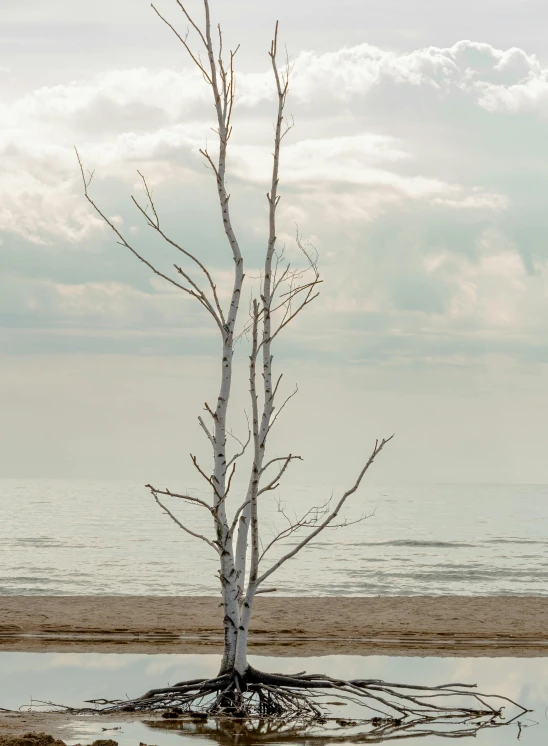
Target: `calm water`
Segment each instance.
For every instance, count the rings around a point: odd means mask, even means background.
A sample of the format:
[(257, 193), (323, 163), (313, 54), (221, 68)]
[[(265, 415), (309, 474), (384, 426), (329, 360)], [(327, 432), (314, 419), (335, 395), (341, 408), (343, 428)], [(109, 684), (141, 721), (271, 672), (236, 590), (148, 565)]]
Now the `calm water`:
[[(548, 485), (415, 485), (383, 486), (367, 485), (355, 499), (346, 516), (353, 518), (364, 512), (375, 514), (363, 522), (342, 529), (327, 531), (276, 575), (276, 587), (285, 595), (507, 594), (547, 595), (548, 591)], [(215, 555), (206, 545), (187, 536), (160, 511), (142, 485), (122, 482), (48, 481), (0, 480), (0, 594), (210, 594), (217, 591)], [(304, 487), (288, 489), (282, 496), (288, 511), (298, 513), (329, 496), (331, 489)], [(264, 531), (263, 540), (268, 540), (273, 526), (283, 527), (285, 521), (271, 498), (262, 505)], [(175, 510), (201, 531), (208, 531), (208, 514), (173, 501)], [(240, 504), (240, 495), (235, 491), (234, 504)]]
[[(0, 707), (14, 709), (31, 702), (31, 698), (78, 706), (85, 700), (98, 697), (115, 698), (125, 695), (135, 696), (152, 687), (162, 686), (182, 679), (217, 673), (219, 656), (157, 655), (54, 654), (0, 653)], [(504, 694), (535, 711), (519, 717), (522, 727), (520, 742), (528, 746), (544, 746), (548, 741), (548, 658), (524, 659), (499, 658), (495, 659), (405, 658), (342, 656), (327, 656), (319, 658), (272, 658), (251, 656), (252, 664), (265, 670), (292, 672), (304, 670), (319, 671), (335, 676), (380, 678), (389, 681), (434, 685), (451, 681), (477, 683), (482, 692)], [(141, 742), (158, 746), (191, 746), (207, 740), (226, 745), (230, 740), (215, 733), (215, 724), (212, 720), (206, 727), (187, 724), (187, 731), (167, 732), (149, 728), (143, 724), (101, 720), (93, 716), (68, 727), (63, 739), (70, 744), (89, 743), (97, 738), (112, 737), (122, 746), (134, 746)], [(504, 746), (515, 743), (519, 731), (516, 723), (503, 728), (481, 731), (474, 742), (484, 746)], [(350, 718), (358, 716), (351, 704), (344, 707), (332, 707), (333, 714)], [(439, 737), (420, 737), (414, 742), (440, 744)], [(282, 743), (292, 743), (296, 740), (288, 737)], [(505, 713), (510, 718), (513, 712), (510, 707)], [(313, 744), (312, 738), (298, 742)], [(121, 729), (105, 732), (104, 727)], [(251, 743), (262, 743), (258, 738)]]

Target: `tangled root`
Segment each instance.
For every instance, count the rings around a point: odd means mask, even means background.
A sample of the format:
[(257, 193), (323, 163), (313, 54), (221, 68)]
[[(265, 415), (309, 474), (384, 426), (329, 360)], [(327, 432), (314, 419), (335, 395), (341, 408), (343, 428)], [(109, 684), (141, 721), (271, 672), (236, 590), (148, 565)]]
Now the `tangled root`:
[[(67, 709), (74, 713), (88, 713), (113, 714), (122, 712), (161, 713), (165, 721), (163, 727), (192, 728), (197, 732), (212, 730), (208, 722), (213, 719), (216, 731), (224, 728), (223, 721), (231, 721), (228, 733), (234, 734), (238, 728), (258, 736), (266, 727), (269, 741), (287, 737), (290, 733), (310, 736), (309, 729), (322, 726), (316, 738), (368, 741), (439, 732), (439, 727), (448, 728), (453, 737), (470, 735), (483, 728), (507, 725), (529, 711), (505, 696), (483, 694), (476, 691), (474, 685), (451, 683), (433, 687), (419, 685), (392, 683), (377, 679), (339, 679), (320, 674), (299, 673), (292, 675), (265, 673), (249, 667), (243, 676), (234, 671), (211, 679), (197, 679), (179, 682), (173, 686), (150, 690), (137, 699), (120, 701), (90, 700), (94, 708)], [(359, 720), (344, 720), (331, 716), (326, 694), (336, 693), (338, 699), (362, 706), (367, 717)], [(327, 734), (325, 729), (332, 725), (344, 728), (366, 724), (370, 725), (367, 733), (361, 732), (359, 736)], [(515, 713), (510, 719), (503, 716), (503, 709), (511, 705)]]

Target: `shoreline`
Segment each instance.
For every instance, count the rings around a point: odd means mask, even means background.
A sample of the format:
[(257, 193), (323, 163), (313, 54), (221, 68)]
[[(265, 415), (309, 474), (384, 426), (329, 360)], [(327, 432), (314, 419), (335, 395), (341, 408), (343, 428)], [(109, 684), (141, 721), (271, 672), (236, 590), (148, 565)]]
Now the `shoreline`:
[[(285, 656), (313, 656), (333, 654), (382, 655), (525, 657), (548, 656), (548, 596), (395, 596), (388, 597), (258, 597), (255, 604), (249, 647), (251, 654)], [(0, 651), (25, 652), (180, 653), (216, 653), (222, 649), (222, 618), (218, 597), (188, 596), (33, 596), (0, 596)]]

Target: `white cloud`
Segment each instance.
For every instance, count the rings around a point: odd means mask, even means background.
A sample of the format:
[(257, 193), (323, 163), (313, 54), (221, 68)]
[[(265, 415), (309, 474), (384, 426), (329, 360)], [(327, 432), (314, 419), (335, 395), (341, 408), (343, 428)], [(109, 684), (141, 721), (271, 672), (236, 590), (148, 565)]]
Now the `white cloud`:
[[(373, 134), (348, 137), (335, 137), (328, 139), (310, 139), (302, 140), (285, 148), (282, 158), (284, 183), (317, 185), (338, 182), (393, 188), (409, 196), (422, 197), (445, 191), (446, 185), (435, 179), (427, 179), (420, 176), (404, 177), (378, 166), (406, 159), (408, 155), (394, 139)], [(262, 182), (268, 178), (271, 160), (270, 150), (266, 147), (252, 146), (240, 146), (235, 149), (235, 156), (239, 159), (238, 170), (240, 177)]]
[(542, 71), (541, 75), (535, 76), (531, 75), (527, 80), (522, 83), (506, 86), (487, 83), (483, 84), (477, 84), (480, 105), (492, 113), (505, 112), (512, 114), (525, 113), (538, 113), (544, 115), (548, 114), (548, 81), (546, 72)]
[(449, 197), (433, 197), (432, 204), (451, 208), (479, 210), (484, 209), (495, 211), (502, 211), (508, 208), (508, 198), (506, 195), (487, 192), (478, 187), (473, 187), (468, 193), (461, 187), (453, 187), (452, 192), (454, 193)]
[(29, 172), (5, 171), (0, 176), (0, 231), (17, 234), (34, 243), (44, 245), (51, 244), (55, 238), (60, 238), (72, 243), (80, 241), (93, 230), (102, 230), (102, 223), (90, 212), (88, 207), (75, 191), (71, 182), (48, 183)]
[(426, 258), (423, 263), (428, 276), (435, 278), (447, 288), (448, 313), (439, 323), (457, 328), (463, 323), (485, 331), (503, 329), (518, 331), (522, 325), (530, 323), (529, 315), (530, 293), (537, 295), (537, 303), (542, 301), (542, 289), (539, 281), (531, 282), (528, 277), (522, 259), (514, 247), (505, 242), (504, 237), (493, 231), (485, 231), (478, 243), (478, 252), (474, 257), (457, 256), (446, 251)]
[[(500, 111), (526, 118), (542, 108), (548, 77), (534, 56), (515, 48), (500, 50), (484, 43), (462, 41), (449, 48), (429, 47), (402, 54), (365, 44), (327, 54), (303, 53), (296, 57), (291, 90), (297, 125), (283, 145), (279, 240), (291, 247), (294, 222), (320, 248), (326, 275), (321, 309), (356, 315), (355, 325), (362, 323), (365, 314), (386, 315), (393, 329), (405, 329), (410, 336), (425, 328), (463, 334), (468, 330), (538, 328), (538, 308), (546, 300), (546, 256), (523, 245), (509, 229), (517, 217), (526, 224), (513, 184), (501, 177), (500, 160), (490, 161), (476, 145), (471, 117), (488, 119), (495, 138), (505, 136)], [(197, 151), (211, 134), (212, 111), (206, 86), (193, 71), (151, 70), (112, 70), (90, 80), (36, 90), (1, 108), (0, 147), (3, 169), (0, 178), (0, 230), (8, 237), (13, 233), (39, 246), (68, 243), (101, 246), (107, 233), (84, 199), (72, 145), (77, 143), (86, 167), (97, 170), (93, 195), (147, 249), (148, 231), (134, 224), (122, 201), (142, 188), (134, 172), (142, 166), (152, 187), (170, 189), (168, 217), (183, 235), (201, 236), (208, 213), (182, 215), (177, 189), (201, 191), (203, 164)], [(254, 246), (265, 237), (264, 195), (271, 168), (271, 122), (273, 91), (271, 71), (241, 75), (229, 169), (236, 225), (244, 241)], [(90, 283), (62, 278), (32, 290), (27, 310), (92, 325), (181, 324), (180, 300), (155, 281), (149, 293), (116, 279), (109, 280), (107, 263), (102, 279)], [(522, 168), (509, 149), (504, 152), (505, 171)], [(321, 335), (316, 321), (309, 321), (310, 337)], [(218, 272), (220, 294), (228, 275)], [(117, 201), (113, 186), (124, 191)]]
[(499, 50), (486, 43), (480, 43), (464, 40), (449, 48), (429, 47), (406, 53), (399, 53), (382, 49), (366, 44), (321, 55), (302, 53), (295, 62), (294, 76), (297, 95), (306, 98), (326, 92), (335, 97), (348, 99), (358, 94), (363, 95), (373, 87), (389, 82), (399, 85), (420, 86), (424, 85), (444, 92), (453, 87), (468, 91), (490, 83), (502, 86), (516, 85), (533, 77), (543, 77), (545, 73), (534, 55), (528, 55), (520, 49)]
[[(1, 108), (0, 150), (3, 154), (3, 173), (0, 179), (0, 229), (14, 232), (36, 243), (49, 243), (54, 236), (73, 241), (79, 240), (98, 224), (82, 201), (72, 145), (77, 142), (87, 168), (97, 168), (99, 176), (121, 174), (148, 161), (154, 161), (153, 175), (157, 182), (183, 167), (192, 171), (203, 168), (197, 151), (210, 134), (211, 107), (206, 107), (208, 89), (194, 72), (150, 71), (144, 69), (111, 71), (89, 81), (41, 88)], [(413, 199), (427, 199), (437, 196), (447, 205), (465, 209), (479, 204), (501, 210), (502, 198), (497, 195), (470, 193), (436, 178), (420, 175), (420, 164), (414, 165), (415, 173), (398, 173), (400, 165), (412, 161), (405, 143), (378, 132), (303, 139), (287, 146), (283, 154), (285, 183), (315, 187), (335, 182), (376, 187), (375, 204), (394, 202), (394, 193)], [(414, 86), (426, 81), (438, 86), (440, 79), (455, 76), (456, 62), (446, 50), (427, 49), (408, 55), (394, 55), (364, 44), (356, 48), (318, 57), (310, 53), (301, 54), (295, 63), (295, 95), (302, 98), (318, 96), (328, 78), (335, 95), (363, 97), (366, 87), (389, 79)], [(253, 181), (263, 181), (270, 169), (270, 146), (238, 142), (233, 147), (233, 163), (238, 176)], [(241, 75), (243, 117), (247, 107), (272, 94), (270, 74)], [(261, 117), (261, 126), (265, 133), (271, 132), (267, 120)]]

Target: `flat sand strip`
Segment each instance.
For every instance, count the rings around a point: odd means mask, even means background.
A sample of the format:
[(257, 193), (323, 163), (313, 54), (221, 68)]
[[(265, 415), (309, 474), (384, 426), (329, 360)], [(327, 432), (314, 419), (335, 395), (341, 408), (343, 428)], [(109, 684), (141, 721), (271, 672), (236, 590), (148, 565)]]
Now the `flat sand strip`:
[[(253, 653), (272, 655), (369, 654), (416, 655), (531, 656), (548, 655), (548, 597), (508, 596), (477, 597), (435, 596), (391, 597), (258, 597), (252, 623), (251, 645)], [(211, 652), (219, 650), (222, 640), (222, 611), (217, 597), (106, 596), (28, 596), (0, 596), (0, 649), (14, 651), (153, 652)]]

